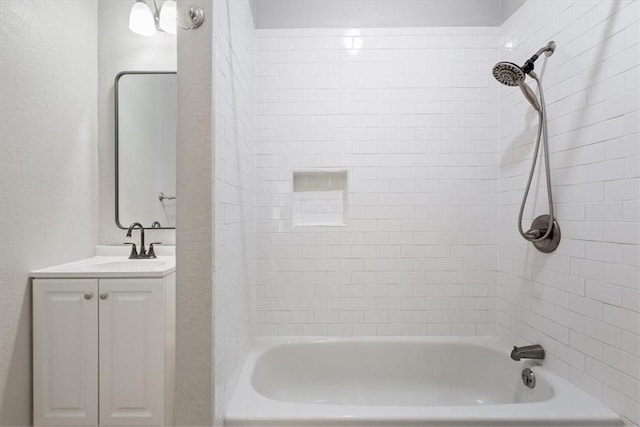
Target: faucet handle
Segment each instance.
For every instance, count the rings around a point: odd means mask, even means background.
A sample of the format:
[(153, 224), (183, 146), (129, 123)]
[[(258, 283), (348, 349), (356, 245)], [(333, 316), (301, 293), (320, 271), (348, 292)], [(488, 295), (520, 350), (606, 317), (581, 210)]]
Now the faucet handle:
[(155, 245), (160, 245), (163, 243), (161, 242), (152, 242), (151, 244), (150, 242), (148, 253), (147, 251), (147, 256), (150, 258), (155, 258), (157, 257), (155, 253), (154, 246)]
[(129, 259), (133, 259), (138, 257), (138, 254), (136, 244), (131, 242), (124, 242), (125, 245), (131, 245), (132, 247), (131, 252), (129, 256)]

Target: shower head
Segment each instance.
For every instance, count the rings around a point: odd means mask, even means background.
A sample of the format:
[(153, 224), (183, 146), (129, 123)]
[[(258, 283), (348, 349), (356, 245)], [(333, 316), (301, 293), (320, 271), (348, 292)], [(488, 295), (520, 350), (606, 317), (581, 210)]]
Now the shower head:
[(524, 70), (516, 64), (509, 62), (498, 62), (493, 69), (493, 74), (497, 81), (505, 85), (514, 87), (515, 86), (519, 86), (524, 96), (537, 111), (541, 110), (540, 105), (535, 95), (529, 86), (524, 82), (526, 74)]
[(513, 63), (509, 62), (499, 62), (494, 66), (493, 71), (493, 75), (499, 83), (509, 86), (517, 86), (525, 80), (525, 74), (521, 67)]
[(495, 65), (493, 71), (494, 77), (501, 83), (510, 86), (516, 86), (525, 79), (525, 75), (533, 73), (535, 61), (544, 53), (547, 57), (552, 55), (555, 51), (556, 47), (556, 43), (553, 41), (549, 41), (545, 46), (541, 48), (523, 64), (522, 67), (510, 62), (500, 62)]

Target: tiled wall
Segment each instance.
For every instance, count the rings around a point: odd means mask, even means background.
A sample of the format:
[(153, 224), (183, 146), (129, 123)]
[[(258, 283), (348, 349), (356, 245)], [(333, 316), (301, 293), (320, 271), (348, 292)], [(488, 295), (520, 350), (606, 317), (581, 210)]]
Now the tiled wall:
[(215, 218), (214, 231), (215, 253), (214, 300), (215, 414), (214, 425), (221, 425), (221, 418), (224, 414), (251, 341), (253, 302), (251, 285), (254, 281), (255, 223), (254, 213), (255, 199), (254, 124), (254, 48), (255, 34), (249, 0), (238, 0), (229, 2), (214, 1), (215, 36), (214, 81), (215, 116), (214, 121), (215, 181)]
[[(640, 284), (639, 164), (639, 84), (640, 42), (638, 21), (640, 14), (638, 1), (529, 1), (502, 26), (502, 59), (520, 62), (553, 38), (557, 43), (557, 51), (552, 57), (538, 61), (537, 67), (542, 78), (548, 107), (552, 179), (557, 216), (562, 232), (562, 241), (557, 251), (548, 255), (537, 252), (517, 234), (516, 218), (531, 159), (537, 118), (517, 88), (501, 88), (499, 211), (499, 240), (498, 315), (499, 335), (510, 343), (538, 342), (544, 346), (548, 355), (545, 364), (635, 423), (640, 423)], [(529, 225), (533, 214), (546, 213), (544, 179), (536, 180), (532, 204), (526, 210), (525, 227)]]
[[(500, 28), (446, 28), (254, 30), (247, 2), (216, 2), (216, 332), (216, 414), (222, 414), (245, 354), (253, 320), (257, 335), (498, 335), (510, 343), (540, 342), (549, 353), (545, 364), (635, 423), (639, 422), (640, 284), (638, 148), (639, 1), (529, 1)], [(552, 38), (559, 44), (554, 56), (538, 61), (537, 68), (546, 89), (554, 195), (563, 237), (559, 250), (547, 256), (537, 252), (519, 237), (516, 226), (517, 212), (531, 159), (537, 116), (517, 89), (502, 87), (490, 77), (491, 66), (500, 59), (520, 62)], [(346, 226), (293, 226), (293, 172), (347, 171)], [(524, 223), (546, 210), (542, 175), (536, 180)], [(305, 210), (328, 205), (318, 193), (320, 204), (305, 199)]]
[[(498, 89), (489, 72), (499, 53), (499, 28), (350, 29), (257, 30), (256, 75), (256, 152), (257, 182), (256, 315), (258, 335), (492, 335), (496, 333), (496, 191), (498, 172)], [(292, 172), (317, 169), (348, 170), (348, 224), (341, 227), (292, 227)]]

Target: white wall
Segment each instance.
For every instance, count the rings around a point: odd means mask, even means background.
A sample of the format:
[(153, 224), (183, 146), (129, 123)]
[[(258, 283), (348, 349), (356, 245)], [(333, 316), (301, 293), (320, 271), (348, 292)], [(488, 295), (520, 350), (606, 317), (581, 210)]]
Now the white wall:
[[(557, 251), (547, 255), (538, 252), (518, 235), (516, 225), (517, 214), (532, 155), (536, 116), (517, 89), (501, 88), (499, 210), (499, 260), (498, 315), (499, 335), (510, 344), (541, 343), (548, 352), (545, 364), (634, 423), (640, 423), (640, 259), (639, 254), (640, 230), (638, 204), (640, 193), (638, 145), (640, 116), (639, 85), (640, 46), (638, 1), (579, 1), (528, 1), (502, 28), (502, 59), (520, 62), (552, 39), (558, 43), (556, 53), (548, 59), (539, 60), (537, 66), (543, 81), (548, 107), (552, 178), (557, 217), (562, 231), (562, 240)], [(533, 215), (547, 212), (543, 178), (535, 181), (532, 203), (526, 210), (525, 227), (529, 225)]]
[[(262, 335), (490, 335), (496, 334), (496, 190), (498, 171), (498, 95), (489, 70), (498, 57), (499, 32), (498, 28), (471, 28), (375, 29), (357, 30), (319, 29), (257, 30), (256, 99), (257, 231), (256, 274), (256, 331)], [(292, 227), (292, 171), (332, 168), (348, 170), (348, 227)]]
[(97, 241), (97, 144), (96, 140), (97, 62), (97, 1), (62, 1), (0, 1), (0, 74), (3, 78), (0, 93), (0, 134), (2, 138), (0, 153), (0, 233), (2, 242), (0, 251), (0, 426), (31, 425), (31, 301), (29, 271), (93, 255)]
[(215, 308), (214, 312), (215, 334), (214, 368), (215, 372), (215, 414), (214, 425), (221, 425), (223, 416), (245, 359), (252, 336), (252, 287), (255, 275), (254, 261), (255, 243), (255, 196), (254, 79), (254, 53), (255, 33), (249, 0), (214, 1), (215, 54), (214, 87), (215, 112), (214, 117), (215, 196), (214, 234), (215, 250)]
[[(121, 245), (125, 238), (125, 231), (118, 228), (115, 223), (114, 144), (114, 84), (116, 75), (123, 71), (176, 71), (177, 67), (176, 36), (165, 33), (158, 33), (152, 37), (139, 36), (128, 29), (129, 14), (132, 4), (132, 0), (98, 0), (98, 71), (99, 162), (100, 210), (99, 239), (100, 244)], [(171, 230), (149, 230), (148, 235), (153, 239), (168, 244), (175, 244), (175, 232)], [(163, 3), (158, 1), (159, 6)]]

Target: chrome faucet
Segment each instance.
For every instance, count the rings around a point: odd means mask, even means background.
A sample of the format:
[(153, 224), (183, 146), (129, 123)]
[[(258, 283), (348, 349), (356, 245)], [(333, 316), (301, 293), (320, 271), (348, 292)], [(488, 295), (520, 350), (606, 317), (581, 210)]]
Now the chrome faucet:
[(545, 357), (545, 352), (542, 346), (536, 344), (534, 345), (524, 346), (520, 347), (514, 346), (510, 356), (513, 360), (518, 361), (522, 359), (530, 359), (543, 360)]
[(125, 244), (132, 245), (131, 252), (128, 259), (152, 259), (157, 257), (154, 249), (154, 245), (162, 243), (158, 242), (154, 242), (149, 245), (148, 253), (145, 246), (144, 227), (138, 222), (135, 222), (129, 226), (126, 237), (132, 237), (132, 231), (136, 228), (140, 229), (141, 244), (140, 245), (140, 252), (138, 252), (135, 243), (125, 242)]

